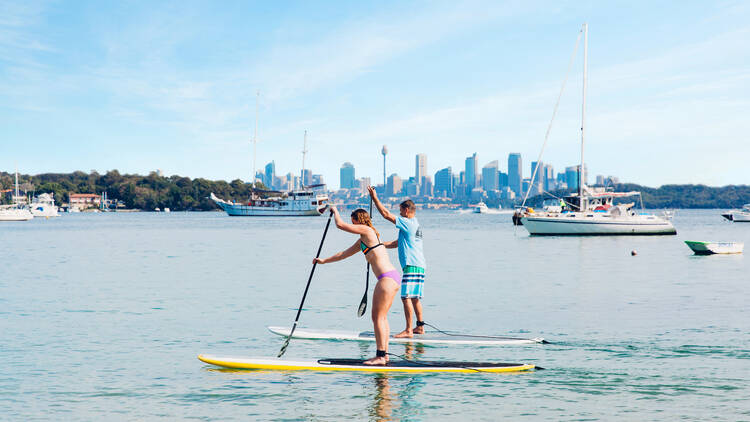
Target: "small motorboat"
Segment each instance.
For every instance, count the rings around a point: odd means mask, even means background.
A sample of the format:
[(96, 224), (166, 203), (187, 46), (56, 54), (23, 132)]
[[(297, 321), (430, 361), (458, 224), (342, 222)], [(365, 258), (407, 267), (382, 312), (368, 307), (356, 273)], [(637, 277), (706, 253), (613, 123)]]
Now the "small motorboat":
[(733, 210), (726, 213), (722, 214), (723, 217), (730, 221), (737, 222), (750, 222), (750, 204), (745, 204), (742, 209), (738, 210)]
[(744, 247), (744, 243), (740, 242), (719, 242), (697, 241), (685, 241), (688, 247), (697, 255), (726, 254), (738, 254), (743, 252)]

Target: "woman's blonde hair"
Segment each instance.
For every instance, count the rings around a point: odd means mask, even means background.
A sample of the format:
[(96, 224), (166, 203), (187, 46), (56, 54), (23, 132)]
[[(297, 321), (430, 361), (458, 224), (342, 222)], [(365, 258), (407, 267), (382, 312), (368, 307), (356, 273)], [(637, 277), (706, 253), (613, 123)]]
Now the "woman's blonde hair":
[(375, 232), (377, 237), (379, 238), (379, 233), (375, 227), (373, 226), (371, 218), (367, 211), (361, 208), (355, 210), (351, 213), (351, 217), (356, 223), (354, 224), (361, 224), (366, 225), (372, 228)]

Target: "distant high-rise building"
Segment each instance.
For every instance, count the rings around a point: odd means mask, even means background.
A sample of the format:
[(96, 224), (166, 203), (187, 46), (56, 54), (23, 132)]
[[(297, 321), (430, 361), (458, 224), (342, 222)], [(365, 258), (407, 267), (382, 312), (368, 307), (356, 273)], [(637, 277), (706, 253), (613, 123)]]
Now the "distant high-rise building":
[(319, 174), (313, 174), (312, 177), (312, 184), (315, 185), (324, 185), (325, 183), (323, 175)]
[(545, 164), (544, 169), (543, 175), (544, 173), (544, 190), (551, 191), (555, 189), (554, 169), (551, 164)]
[(566, 167), (565, 176), (565, 181), (569, 190), (577, 190), (579, 185), (579, 176), (578, 172), (579, 172), (580, 165), (575, 165), (577, 166), (572, 166)]
[(522, 191), (522, 183), (523, 179), (522, 168), (522, 159), (520, 153), (510, 153), (508, 159), (508, 185), (511, 189), (516, 195), (516, 196), (520, 196)]
[(398, 175), (394, 173), (387, 178), (386, 196), (396, 196), (400, 194), (402, 190), (403, 186), (403, 181)]
[(454, 190), (454, 176), (452, 172), (452, 168), (450, 166), (435, 172), (435, 182), (434, 191), (436, 196), (438, 195), (446, 197), (452, 197)]
[(478, 186), (478, 171), (477, 154), (475, 153), (471, 156), (466, 158), (465, 163), (465, 173), (467, 190), (471, 191), (470, 190)]
[(498, 161), (494, 160), (486, 165), (482, 169), (482, 186), (483, 190), (488, 192), (490, 191), (499, 190), (498, 165)]
[(534, 182), (529, 195), (530, 196), (542, 194), (544, 190), (544, 163), (540, 161), (531, 161), (531, 173), (530, 175)]
[(597, 175), (595, 185), (602, 186), (606, 184), (605, 180), (605, 176), (601, 175)]
[(417, 154), (415, 160), (415, 180), (418, 185), (421, 185), (422, 178), (427, 175), (427, 158), (426, 154)]
[(368, 186), (371, 186), (371, 181), (370, 177), (362, 177), (360, 180), (360, 187), (364, 192)]
[(404, 183), (403, 188), (404, 194), (411, 197), (415, 197), (419, 195), (419, 187), (414, 177), (411, 177)]
[(349, 189), (354, 187), (355, 173), (355, 169), (353, 165), (349, 162), (345, 162), (340, 169), (340, 189)]
[(266, 186), (270, 188), (273, 188), (273, 184), (275, 175), (276, 175), (275, 170), (275, 162), (273, 161), (265, 165), (265, 173), (263, 181)]
[(508, 174), (503, 172), (498, 171), (498, 181), (500, 189), (505, 188), (503, 187), (508, 187)]
[(431, 176), (423, 176), (420, 185), (420, 195), (427, 197), (433, 196), (433, 192), (434, 190), (432, 178)]
[(312, 171), (309, 169), (303, 169), (301, 172), (301, 182), (303, 186), (307, 186), (312, 185)]

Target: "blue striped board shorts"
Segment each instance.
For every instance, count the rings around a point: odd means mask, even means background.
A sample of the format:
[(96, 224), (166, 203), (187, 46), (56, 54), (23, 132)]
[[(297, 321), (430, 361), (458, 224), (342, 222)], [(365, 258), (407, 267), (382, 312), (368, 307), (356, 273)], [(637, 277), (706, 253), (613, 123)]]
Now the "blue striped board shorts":
[(412, 298), (422, 298), (423, 295), (425, 272), (424, 268), (413, 266), (404, 266), (403, 271), (401, 289), (401, 299)]

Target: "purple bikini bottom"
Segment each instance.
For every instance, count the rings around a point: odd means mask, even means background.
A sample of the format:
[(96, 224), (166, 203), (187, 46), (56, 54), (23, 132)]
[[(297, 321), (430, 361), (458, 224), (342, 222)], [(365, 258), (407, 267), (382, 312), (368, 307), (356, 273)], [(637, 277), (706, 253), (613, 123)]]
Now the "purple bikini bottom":
[(376, 277), (379, 280), (386, 277), (393, 279), (398, 285), (401, 285), (401, 274), (396, 270), (391, 270), (380, 275)]

